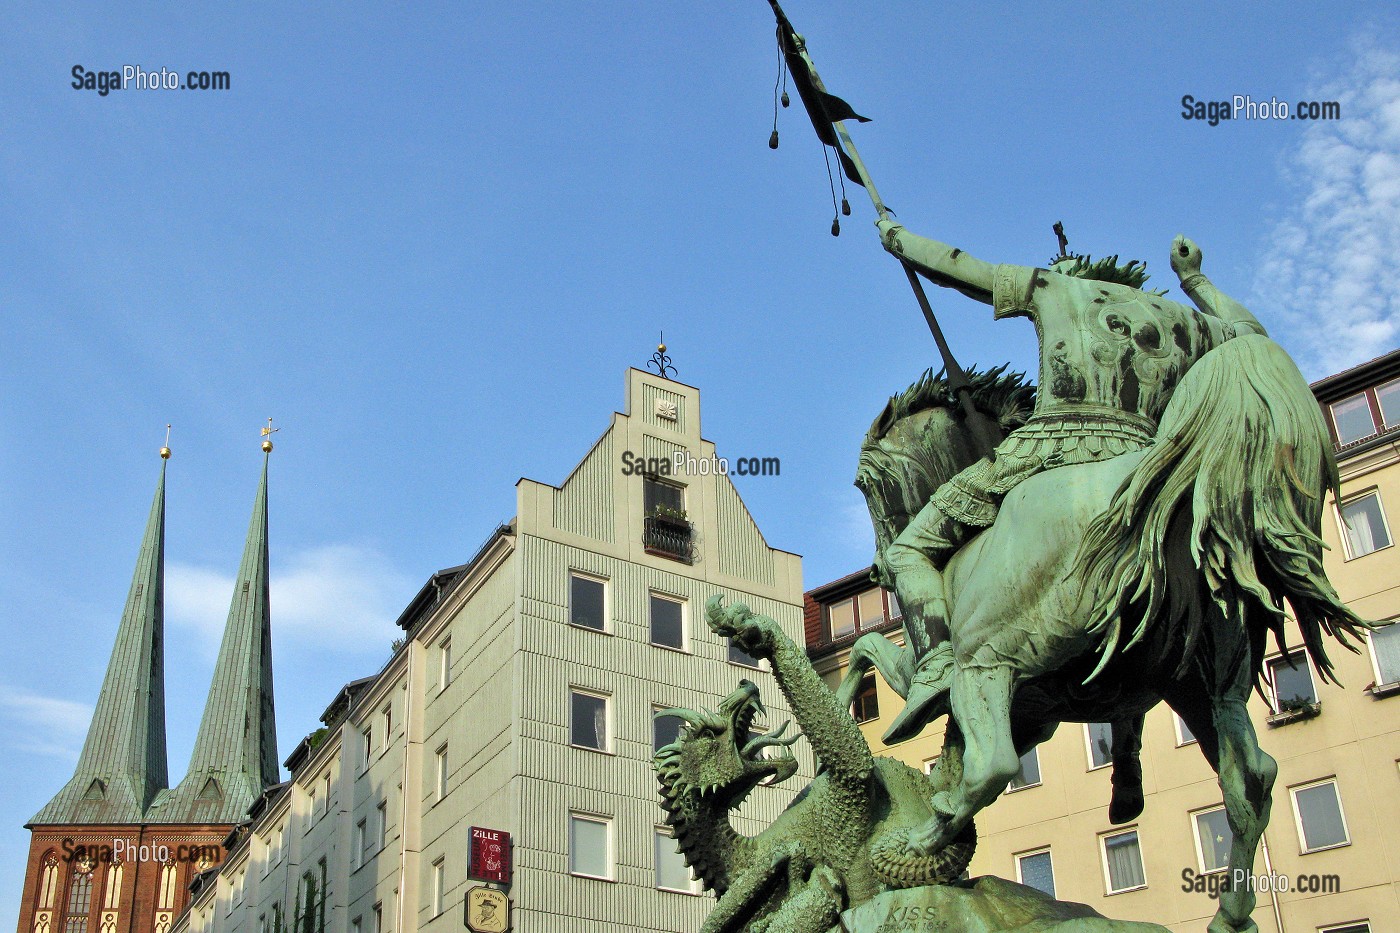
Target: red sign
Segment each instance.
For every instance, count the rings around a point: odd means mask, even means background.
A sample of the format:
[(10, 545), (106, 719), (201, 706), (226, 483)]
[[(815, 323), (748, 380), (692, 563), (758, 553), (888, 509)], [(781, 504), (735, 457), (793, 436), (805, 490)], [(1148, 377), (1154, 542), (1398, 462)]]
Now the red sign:
[(470, 831), (468, 878), (507, 884), (511, 881), (511, 837), (508, 832), (473, 826)]

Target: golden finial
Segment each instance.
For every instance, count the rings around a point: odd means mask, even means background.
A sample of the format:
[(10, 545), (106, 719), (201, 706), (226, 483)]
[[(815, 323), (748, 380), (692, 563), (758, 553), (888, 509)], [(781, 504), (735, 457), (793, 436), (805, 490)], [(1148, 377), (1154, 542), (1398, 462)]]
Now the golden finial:
[(670, 357), (666, 355), (667, 348), (664, 339), (663, 331), (656, 351), (647, 365), (647, 369), (655, 368), (658, 374), (664, 378), (671, 379), (668, 373), (676, 373), (676, 368), (670, 365)]
[(264, 439), (261, 445), (261, 449), (266, 453), (270, 453), (273, 449), (273, 444), (270, 438), (271, 434), (278, 432), (280, 429), (272, 427), (273, 419), (269, 416), (267, 426), (261, 429), (261, 435)]
[(168, 444), (171, 429), (171, 425), (167, 423), (166, 430), (165, 443), (160, 450), (160, 457), (164, 460), (168, 460), (171, 455), (171, 450)]

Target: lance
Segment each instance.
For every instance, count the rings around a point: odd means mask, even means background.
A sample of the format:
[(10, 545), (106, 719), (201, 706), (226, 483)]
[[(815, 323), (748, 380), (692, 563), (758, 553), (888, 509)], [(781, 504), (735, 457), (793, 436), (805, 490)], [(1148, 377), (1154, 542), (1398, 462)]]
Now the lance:
[[(846, 177), (866, 190), (880, 218), (890, 220), (893, 214), (883, 202), (845, 125), (846, 120), (869, 121), (857, 113), (843, 100), (827, 91), (806, 48), (805, 39), (794, 29), (777, 0), (768, 0), (776, 17), (779, 46), (819, 139), (836, 151), (839, 163)], [(970, 430), (981, 448), (980, 453), (990, 459), (995, 459), (995, 447), (1001, 430), (992, 419), (977, 410), (971, 399), (971, 385), (966, 373), (954, 357), (915, 269), (906, 259), (897, 256), (940, 353), (948, 384), (958, 399)]]

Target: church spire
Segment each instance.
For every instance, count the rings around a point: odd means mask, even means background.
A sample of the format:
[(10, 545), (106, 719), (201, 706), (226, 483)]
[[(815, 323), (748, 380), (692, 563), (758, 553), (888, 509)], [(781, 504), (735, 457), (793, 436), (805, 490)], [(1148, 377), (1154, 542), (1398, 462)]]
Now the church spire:
[(29, 823), (39, 824), (139, 823), (156, 794), (167, 787), (167, 768), (163, 671), (165, 484), (169, 447), (161, 448), (161, 471), (117, 636), (84, 746), (72, 778)]
[[(281, 779), (276, 750), (270, 632), (267, 515), (268, 456), (272, 447), (270, 440), (263, 441), (265, 457), (246, 542), (212, 682), (187, 774), (179, 785), (160, 801), (156, 818), (159, 822), (238, 823), (263, 789)], [(264, 428), (264, 438), (273, 432)]]

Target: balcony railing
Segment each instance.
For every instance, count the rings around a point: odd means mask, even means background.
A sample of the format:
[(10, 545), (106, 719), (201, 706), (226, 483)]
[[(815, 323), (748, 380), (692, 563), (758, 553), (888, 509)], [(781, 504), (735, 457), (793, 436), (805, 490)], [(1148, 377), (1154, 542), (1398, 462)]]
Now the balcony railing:
[(643, 543), (645, 550), (649, 553), (688, 563), (692, 563), (692, 526), (687, 520), (654, 514), (645, 517)]

